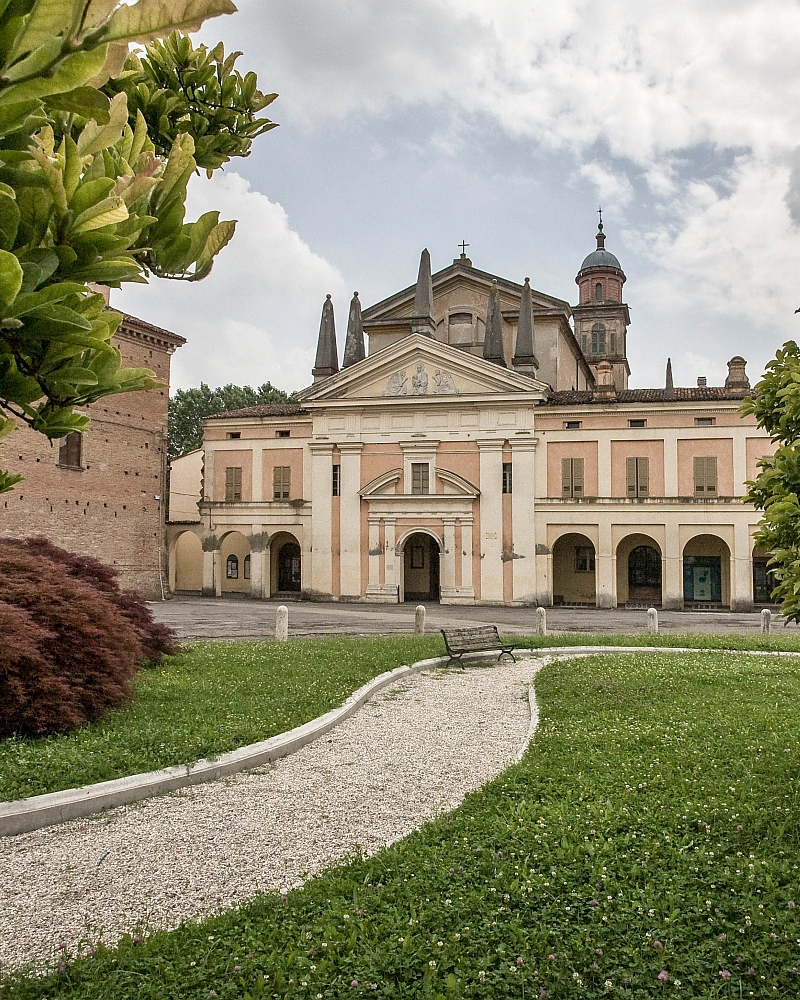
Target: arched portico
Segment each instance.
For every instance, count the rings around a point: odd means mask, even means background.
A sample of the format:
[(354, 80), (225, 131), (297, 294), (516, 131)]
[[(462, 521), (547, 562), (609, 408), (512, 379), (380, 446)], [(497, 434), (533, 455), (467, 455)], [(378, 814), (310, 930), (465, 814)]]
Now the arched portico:
[(234, 594), (251, 595), (251, 580), (252, 558), (250, 543), (248, 539), (242, 532), (234, 530), (224, 535), (220, 540), (221, 586), (221, 594)]
[(273, 596), (292, 595), (300, 595), (302, 587), (302, 553), (299, 539), (293, 534), (286, 531), (280, 531), (271, 536), (269, 550), (270, 576), (270, 591)]
[(559, 536), (552, 546), (553, 576), (553, 604), (584, 605), (596, 605), (596, 555), (594, 543), (584, 533), (570, 532)]
[(441, 592), (440, 567), (441, 541), (434, 532), (424, 529), (412, 529), (402, 535), (397, 545), (398, 552), (402, 553), (401, 564), (402, 568), (401, 591), (400, 598), (404, 601), (439, 601)]
[(731, 551), (725, 540), (715, 534), (703, 533), (695, 535), (685, 544), (683, 552), (683, 575), (684, 605), (707, 607), (729, 607), (731, 588)]
[(657, 541), (649, 535), (642, 533), (633, 533), (622, 538), (617, 546), (616, 555), (617, 583), (617, 602), (619, 606), (649, 607), (662, 605), (663, 584), (662, 551)]
[(190, 528), (177, 533), (170, 541), (169, 550), (169, 584), (171, 593), (198, 594), (202, 593), (203, 577), (203, 556), (202, 543), (197, 532)]
[(755, 605), (760, 606), (774, 604), (772, 592), (778, 583), (769, 565), (770, 553), (758, 546), (754, 546), (752, 553), (753, 600)]

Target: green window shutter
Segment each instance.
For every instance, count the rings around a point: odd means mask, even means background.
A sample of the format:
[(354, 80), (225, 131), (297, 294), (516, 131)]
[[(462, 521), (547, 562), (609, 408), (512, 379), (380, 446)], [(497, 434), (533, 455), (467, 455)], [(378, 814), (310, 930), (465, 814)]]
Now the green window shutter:
[(571, 464), (572, 460), (568, 458), (562, 458), (562, 497), (570, 497), (572, 494), (572, 475)]
[(290, 467), (274, 467), (273, 472), (273, 499), (289, 499), (290, 493)]
[(705, 494), (706, 482), (706, 465), (705, 458), (699, 457), (693, 457), (693, 464), (694, 488), (694, 495), (700, 496)]
[(717, 480), (717, 461), (716, 457), (707, 457), (705, 460), (705, 475), (706, 495), (712, 495), (716, 496), (718, 491)]
[(572, 461), (572, 495), (575, 497), (584, 497), (584, 458), (575, 458), (570, 461)]
[(636, 470), (637, 462), (636, 458), (628, 457), (626, 460), (626, 493), (628, 497), (634, 497), (637, 495), (636, 486)]
[(241, 467), (226, 467), (225, 498), (226, 502), (234, 502), (241, 501), (242, 495), (241, 491), (242, 479), (242, 471)]
[(637, 495), (641, 497), (649, 496), (649, 459), (646, 457), (636, 458), (637, 470), (637, 485), (638, 491)]

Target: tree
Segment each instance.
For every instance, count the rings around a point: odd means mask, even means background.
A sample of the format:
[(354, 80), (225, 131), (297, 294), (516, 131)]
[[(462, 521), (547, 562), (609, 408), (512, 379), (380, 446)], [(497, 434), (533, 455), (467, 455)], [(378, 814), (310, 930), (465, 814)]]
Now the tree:
[(241, 387), (230, 384), (213, 389), (203, 382), (198, 389), (179, 390), (170, 398), (168, 425), (168, 457), (170, 461), (202, 446), (202, 419), (211, 415), (255, 405), (291, 402), (293, 397), (277, 389), (268, 382), (255, 389), (248, 386)]
[(755, 395), (743, 404), (742, 413), (755, 415), (759, 425), (769, 433), (778, 446), (773, 456), (759, 460), (760, 471), (755, 481), (749, 483), (750, 491), (746, 499), (763, 512), (763, 520), (754, 537), (757, 544), (772, 554), (770, 565), (777, 582), (773, 597), (781, 602), (783, 614), (790, 620), (800, 623), (800, 348), (791, 340), (783, 345), (773, 360), (768, 363), (764, 377), (755, 385)]
[[(221, 48), (194, 47), (179, 31), (193, 31), (208, 17), (236, 11), (230, 0), (143, 0), (127, 5), (109, 0), (0, 0), (0, 437), (9, 434), (20, 420), (52, 439), (87, 428), (88, 417), (75, 411), (109, 394), (152, 388), (157, 381), (148, 369), (123, 369), (111, 339), (122, 319), (89, 284), (119, 287), (125, 281), (144, 282), (149, 275), (195, 281), (204, 278), (233, 234), (236, 222), (220, 222), (218, 212), (208, 212), (195, 222), (184, 223), (187, 184), (199, 165), (211, 172), (233, 156), (247, 155), (253, 138), (275, 124), (256, 115), (276, 96), (259, 93), (253, 73), (242, 77)], [(152, 42), (143, 58), (128, 52), (130, 42)], [(0, 492), (10, 489), (20, 478), (0, 471)]]

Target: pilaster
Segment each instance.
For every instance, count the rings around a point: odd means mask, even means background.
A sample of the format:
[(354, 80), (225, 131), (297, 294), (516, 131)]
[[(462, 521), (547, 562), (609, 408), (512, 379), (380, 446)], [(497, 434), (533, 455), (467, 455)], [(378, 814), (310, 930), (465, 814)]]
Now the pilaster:
[(476, 441), (480, 455), (480, 513), (481, 535), (480, 543), (481, 563), (481, 602), (503, 604), (502, 521), (502, 457), (503, 441), (496, 439), (479, 439)]
[(511, 441), (512, 461), (512, 508), (513, 582), (512, 598), (515, 604), (534, 604), (536, 600), (536, 570), (535, 517), (535, 459), (536, 439)]
[(453, 598), (456, 594), (456, 575), (455, 518), (443, 518), (444, 545), (441, 562), (440, 596), (442, 600)]
[(360, 598), (362, 590), (361, 581), (361, 499), (359, 493), (361, 485), (361, 453), (364, 443), (356, 442), (339, 443), (340, 461), (340, 497), (339, 504), (340, 524), (339, 528), (340, 548), (340, 595), (345, 598)]
[(598, 529), (598, 549), (596, 555), (596, 607), (609, 609), (616, 606), (616, 559), (614, 553), (610, 518), (606, 517), (599, 522)]
[[(732, 611), (746, 612), (753, 610), (752, 569), (751, 554), (751, 542), (748, 523), (741, 519), (734, 527), (734, 544), (731, 556), (731, 582), (730, 605)], [(738, 485), (739, 479), (734, 481)]]
[(312, 457), (312, 527), (311, 550), (311, 575), (310, 588), (314, 595), (320, 597), (330, 597), (332, 590), (332, 561), (331, 538), (332, 516), (332, 455), (333, 445), (329, 442), (314, 441), (308, 444)]
[(683, 561), (679, 533), (679, 524), (674, 520), (666, 522), (666, 544), (663, 562), (663, 587), (662, 606), (664, 610), (683, 610)]

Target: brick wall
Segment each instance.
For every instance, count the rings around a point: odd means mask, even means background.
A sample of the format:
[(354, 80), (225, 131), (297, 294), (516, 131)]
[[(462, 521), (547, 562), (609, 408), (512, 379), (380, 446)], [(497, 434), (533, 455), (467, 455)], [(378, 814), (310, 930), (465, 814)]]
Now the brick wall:
[(119, 570), (122, 585), (142, 592), (149, 598), (161, 598), (162, 582), (166, 591), (166, 565), (163, 512), (166, 495), (166, 444), (170, 356), (184, 339), (127, 315), (114, 341), (121, 352), (124, 366), (151, 368), (165, 385), (152, 391), (109, 396), (86, 409), (92, 423), (82, 442), (81, 470), (59, 467), (59, 445), (23, 426), (0, 443), (0, 466), (26, 477), (13, 491), (0, 495), (0, 537), (25, 537), (41, 534), (70, 551), (95, 557)]

